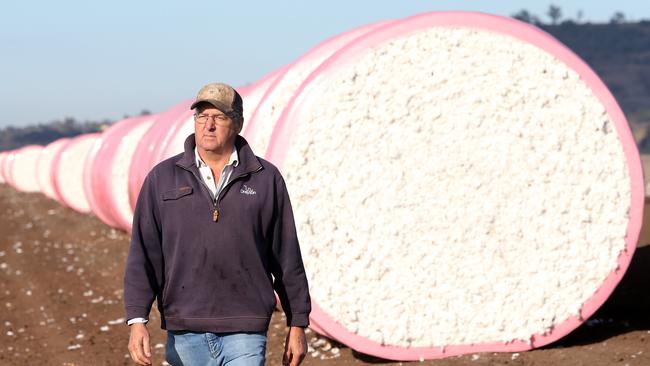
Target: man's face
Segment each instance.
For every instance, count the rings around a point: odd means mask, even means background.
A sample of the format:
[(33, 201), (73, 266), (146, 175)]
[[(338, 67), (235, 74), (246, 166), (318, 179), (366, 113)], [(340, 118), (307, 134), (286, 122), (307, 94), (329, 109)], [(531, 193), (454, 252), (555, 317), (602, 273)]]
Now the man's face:
[(195, 138), (197, 147), (207, 151), (220, 151), (224, 148), (232, 144), (241, 127), (236, 125), (233, 120), (212, 105), (207, 104), (199, 106), (196, 110), (195, 121)]

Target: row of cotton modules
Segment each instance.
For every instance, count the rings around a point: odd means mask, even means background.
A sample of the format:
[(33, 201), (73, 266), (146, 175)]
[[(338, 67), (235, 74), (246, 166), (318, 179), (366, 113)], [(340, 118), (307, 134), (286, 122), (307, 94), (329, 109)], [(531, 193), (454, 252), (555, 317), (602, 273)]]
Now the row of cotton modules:
[[(629, 126), (616, 101), (600, 79), (579, 57), (543, 31), (512, 19), (469, 12), (435, 12), (363, 26), (322, 42), (296, 61), (239, 90), (244, 98), (245, 126), (243, 133), (256, 153), (277, 165), (283, 172), (291, 196), (313, 301), (312, 329), (364, 353), (393, 360), (422, 360), (476, 352), (514, 352), (541, 347), (569, 334), (597, 310), (610, 295), (630, 263), (640, 231), (644, 196), (641, 162)], [(40, 191), (74, 210), (93, 213), (109, 225), (129, 231), (135, 200), (145, 175), (155, 164), (182, 151), (182, 141), (194, 130), (189, 99), (160, 114), (121, 120), (102, 133), (55, 141), (45, 147), (29, 146), (1, 155), (2, 178), (20, 191)]]

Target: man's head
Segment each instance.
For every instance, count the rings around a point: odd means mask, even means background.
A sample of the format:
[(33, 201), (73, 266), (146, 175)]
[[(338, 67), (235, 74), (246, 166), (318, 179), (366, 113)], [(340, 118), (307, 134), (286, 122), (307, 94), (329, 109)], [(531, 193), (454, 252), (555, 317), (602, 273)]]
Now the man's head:
[(236, 136), (241, 130), (243, 125), (243, 107), (242, 99), (235, 89), (226, 84), (220, 83), (211, 83), (200, 89), (197, 95), (196, 100), (192, 105), (191, 109), (195, 110), (194, 118), (195, 122), (195, 138), (197, 147), (210, 151), (220, 150), (228, 146), (233, 143)]

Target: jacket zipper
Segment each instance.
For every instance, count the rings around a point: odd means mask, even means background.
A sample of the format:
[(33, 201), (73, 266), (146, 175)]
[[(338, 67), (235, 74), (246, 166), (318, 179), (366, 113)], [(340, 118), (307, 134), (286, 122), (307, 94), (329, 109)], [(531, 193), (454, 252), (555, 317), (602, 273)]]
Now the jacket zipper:
[(212, 220), (217, 223), (219, 215), (218, 203), (221, 197), (221, 193), (225, 191), (229, 187), (231, 183), (247, 175), (260, 171), (263, 168), (260, 166), (254, 171), (245, 173), (240, 175), (235, 178), (230, 180), (221, 190), (213, 200), (210, 189), (207, 185), (193, 170), (182, 167), (184, 169), (192, 173), (192, 174), (206, 189), (213, 207), (212, 214)]
[(187, 169), (183, 167), (183, 169), (184, 169), (192, 173), (192, 174), (200, 183), (205, 188), (207, 192), (213, 207), (213, 221), (217, 222), (218, 218), (218, 212), (216, 208), (216, 197), (214, 200), (212, 197), (211, 192), (209, 188), (205, 182), (192, 170), (191, 169)]

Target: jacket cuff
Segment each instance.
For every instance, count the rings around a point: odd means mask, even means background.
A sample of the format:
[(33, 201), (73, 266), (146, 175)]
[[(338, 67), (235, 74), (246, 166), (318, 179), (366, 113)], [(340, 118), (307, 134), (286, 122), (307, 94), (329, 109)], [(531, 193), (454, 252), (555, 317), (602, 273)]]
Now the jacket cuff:
[(135, 306), (126, 306), (125, 309), (126, 314), (126, 319), (143, 318), (147, 319), (150, 311), (151, 310), (145, 307)]
[(290, 315), (287, 315), (287, 326), (303, 327), (307, 327), (310, 323), (309, 322), (309, 313), (294, 313)]

